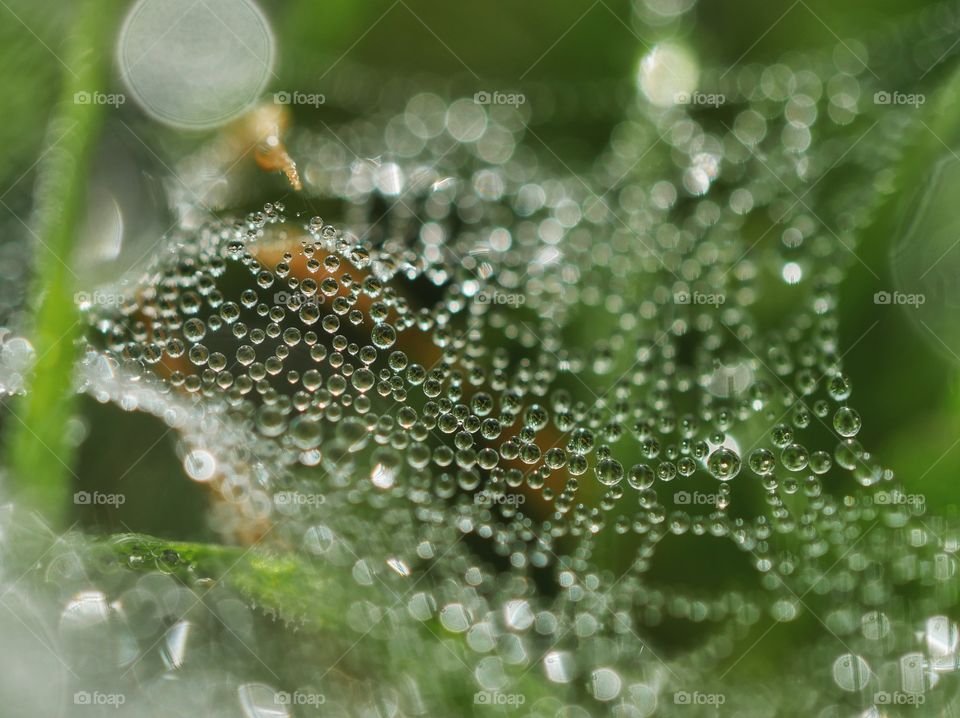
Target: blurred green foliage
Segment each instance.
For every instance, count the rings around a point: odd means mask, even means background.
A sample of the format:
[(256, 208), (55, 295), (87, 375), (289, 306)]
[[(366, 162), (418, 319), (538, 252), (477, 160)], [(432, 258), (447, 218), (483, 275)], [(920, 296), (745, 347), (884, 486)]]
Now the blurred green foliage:
[[(701, 2), (692, 19), (664, 28), (634, 29), (626, 2), (517, 3), (500, 0), (473, 6), (434, 1), (316, 2), (289, 0), (268, 7), (281, 51), (276, 88), (299, 87), (320, 92), (348, 64), (371, 68), (384, 77), (444, 83), (454, 92), (467, 95), (488, 87), (519, 88), (532, 81), (569, 82), (607, 78), (630, 88), (638, 59), (664, 34), (684, 39), (707, 65), (775, 61), (786, 53), (829, 47), (839, 38), (854, 38), (884, 27), (921, 6), (912, 0), (895, 0), (853, 5), (821, 0), (774, 3), (746, 0), (734, 3)], [(951, 452), (960, 427), (955, 368), (934, 351), (896, 311), (876, 315), (870, 298), (879, 283), (865, 268), (854, 265), (841, 300), (845, 358), (855, 389), (854, 400), (865, 420), (861, 439), (911, 487), (921, 482), (930, 499), (949, 500), (960, 463), (960, 449)], [(81, 488), (122, 486), (130, 501), (120, 513), (82, 509), (76, 517), (99, 531), (143, 531), (161, 536), (210, 540), (203, 518), (204, 491), (182, 477), (172, 442), (158, 421), (86, 401), (81, 408), (91, 428), (75, 465)], [(79, 5), (11, 0), (0, 8), (0, 91), (6, 110), (0, 133), (0, 188), (0, 198), (0, 228), (6, 239), (24, 234), (23, 220), (29, 219), (37, 158), (43, 151), (44, 128), (66, 73), (57, 56), (65, 52), (62, 39)], [(740, 554), (691, 554), (680, 539), (659, 554), (653, 577), (677, 583), (692, 575), (705, 582), (735, 581), (749, 573)], [(618, 118), (585, 116), (564, 117), (538, 131), (554, 153), (574, 167), (593, 158), (605, 144)], [(864, 261), (889, 283), (888, 257), (899, 217), (908, 210), (893, 200), (860, 239)], [(900, 173), (903, 188), (921, 181), (932, 157), (944, 151), (925, 138)], [(186, 151), (204, 136), (170, 138), (167, 131), (152, 126), (129, 109), (145, 136), (156, 135), (168, 151)], [(948, 110), (930, 109), (944, 137), (960, 139)], [(751, 654), (745, 666), (764, 663), (784, 644), (772, 640)], [(769, 300), (769, 323), (777, 322), (776, 308), (792, 300), (787, 286)], [(586, 325), (583, 334), (568, 339), (588, 345), (603, 333), (603, 326)], [(324, 109), (319, 122), (332, 123), (350, 114), (332, 107)], [(778, 629), (783, 641), (807, 629), (802, 621)], [(933, 72), (926, 80), (933, 92), (946, 75), (947, 68)], [(38, 268), (42, 275), (52, 268), (43, 261)]]

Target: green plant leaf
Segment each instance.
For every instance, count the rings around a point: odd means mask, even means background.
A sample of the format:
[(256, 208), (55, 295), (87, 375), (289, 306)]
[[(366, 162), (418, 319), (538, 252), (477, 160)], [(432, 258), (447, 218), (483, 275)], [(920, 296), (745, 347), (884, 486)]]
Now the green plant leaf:
[(35, 204), (34, 234), (36, 249), (33, 301), (37, 307), (31, 337), (37, 356), (34, 378), (29, 393), (13, 406), (8, 452), (16, 489), (26, 506), (43, 510), (55, 524), (63, 524), (72, 455), (66, 427), (75, 403), (71, 374), (75, 358), (74, 340), (81, 328), (73, 297), (74, 278), (70, 265), (74, 235), (83, 214), (89, 163), (105, 106), (95, 103), (76, 102), (77, 93), (100, 91), (106, 73), (113, 23), (104, 19), (115, 16), (118, 0), (86, 0), (76, 8), (76, 18), (64, 59), (64, 74), (59, 106), (48, 129), (47, 148), (42, 162)]

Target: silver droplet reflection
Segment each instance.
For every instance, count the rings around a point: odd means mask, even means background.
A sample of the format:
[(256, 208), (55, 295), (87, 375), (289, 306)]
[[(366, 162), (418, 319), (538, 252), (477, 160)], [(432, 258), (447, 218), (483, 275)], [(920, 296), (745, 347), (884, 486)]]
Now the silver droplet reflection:
[(610, 701), (614, 699), (619, 695), (622, 685), (622, 680), (617, 672), (609, 668), (601, 668), (594, 671), (591, 675), (591, 681), (590, 688), (591, 692), (596, 699), (600, 701)]
[(835, 660), (833, 667), (833, 676), (836, 683), (842, 690), (850, 692), (860, 691), (865, 687), (870, 678), (871, 673), (869, 665), (862, 657), (852, 654), (844, 654)]
[(688, 95), (696, 90), (699, 76), (698, 65), (688, 50), (682, 46), (670, 43), (661, 43), (656, 46), (641, 60), (638, 76), (638, 83), (642, 92), (651, 103), (659, 107), (670, 107), (682, 100), (683, 96)]
[(551, 681), (557, 683), (567, 683), (573, 680), (575, 673), (575, 663), (572, 654), (566, 651), (552, 651), (544, 657), (544, 666), (547, 678)]
[(257, 683), (242, 684), (238, 689), (238, 696), (243, 718), (289, 718), (290, 712), (281, 701), (278, 692), (268, 685)]
[(121, 30), (118, 48), (118, 61), (122, 77), (133, 99), (153, 118), (173, 126), (192, 129), (208, 129), (224, 124), (244, 111), (261, 95), (273, 73), (275, 42), (267, 20), (259, 8), (249, 0), (207, 0), (198, 4), (192, 0), (139, 0), (130, 11)]

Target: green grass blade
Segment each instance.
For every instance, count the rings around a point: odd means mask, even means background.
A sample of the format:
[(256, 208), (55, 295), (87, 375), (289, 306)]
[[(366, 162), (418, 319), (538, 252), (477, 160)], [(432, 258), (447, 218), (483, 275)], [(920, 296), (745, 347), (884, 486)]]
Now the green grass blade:
[(76, 338), (81, 328), (73, 299), (75, 279), (69, 265), (74, 236), (83, 217), (88, 169), (104, 112), (103, 104), (74, 102), (77, 93), (103, 91), (115, 24), (107, 19), (117, 16), (118, 0), (86, 0), (77, 6), (74, 26), (61, 61), (64, 67), (60, 101), (48, 132), (48, 149), (41, 164), (31, 232), (36, 243), (35, 276), (31, 297), (36, 310), (30, 336), (37, 354), (34, 378), (28, 394), (13, 405), (9, 419), (8, 456), (15, 493), (25, 506), (42, 511), (56, 525), (62, 523), (70, 493), (71, 451), (66, 429), (75, 402), (71, 386)]

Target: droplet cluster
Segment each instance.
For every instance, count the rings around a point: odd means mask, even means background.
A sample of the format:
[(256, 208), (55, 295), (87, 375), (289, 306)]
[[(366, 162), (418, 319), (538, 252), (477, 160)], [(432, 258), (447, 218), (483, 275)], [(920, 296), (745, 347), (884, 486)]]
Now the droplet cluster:
[[(876, 106), (871, 41), (845, 41), (816, 57), (787, 56), (778, 64), (702, 70), (696, 91), (724, 99), (722, 108), (669, 102), (671, 50), (643, 60), (641, 91), (595, 165), (572, 170), (540, 140), (523, 110), (419, 93), (397, 114), (316, 134), (302, 130), (290, 144), (309, 203), (323, 203), (323, 217), (279, 199), (249, 214), (216, 216), (184, 204), (181, 230), (163, 247), (120, 307), (92, 307), (81, 384), (93, 397), (159, 416), (180, 434), (185, 476), (214, 488), (213, 522), (225, 537), (297, 551), (355, 588), (342, 607), (348, 635), (375, 662), (426, 639), (430, 680), (456, 682), (466, 670), (478, 695), (523, 697), (530, 714), (645, 716), (685, 695), (723, 695), (727, 711), (759, 716), (756, 687), (735, 668), (744, 649), (770, 625), (806, 621), (819, 636), (783, 663), (795, 690), (761, 694), (790, 706), (867, 708), (903, 697), (935, 703), (937, 676), (957, 669), (957, 628), (944, 613), (956, 597), (956, 528), (907, 501), (891, 470), (858, 440), (862, 424), (838, 335), (838, 286), (858, 257), (856, 236), (891, 189), (889, 172), (915, 120), (909, 108)], [(376, 678), (378, 701), (387, 692), (406, 715), (430, 714), (427, 672)], [(694, 646), (680, 655), (659, 655), (657, 635), (680, 622), (695, 632)], [(244, 715), (262, 716), (278, 687), (250, 683), (240, 689)], [(349, 665), (320, 679), (325, 686), (374, 680)], [(670, 564), (710, 565), (739, 564), (731, 578)], [(80, 599), (76, 614), (106, 611), (92, 594)], [(856, 179), (836, 193), (829, 179), (839, 170)], [(180, 168), (202, 177), (203, 152)], [(686, 83), (697, 69), (682, 57)]]

